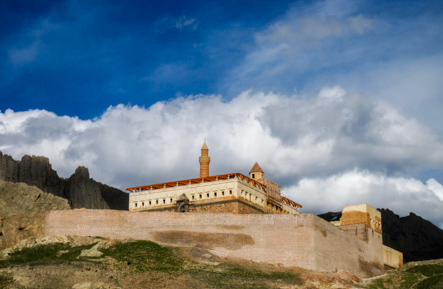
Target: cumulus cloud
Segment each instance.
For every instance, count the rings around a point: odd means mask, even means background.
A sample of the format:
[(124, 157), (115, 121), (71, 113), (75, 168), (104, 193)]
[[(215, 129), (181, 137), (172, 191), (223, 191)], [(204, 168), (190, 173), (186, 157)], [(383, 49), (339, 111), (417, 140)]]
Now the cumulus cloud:
[(416, 212), (440, 224), (443, 219), (437, 208), (441, 207), (443, 186), (432, 178), (425, 183), (410, 177), (410, 171), (441, 168), (443, 164), (443, 146), (433, 132), (415, 119), (407, 118), (387, 104), (362, 94), (350, 93), (339, 87), (323, 88), (316, 96), (308, 98), (298, 96), (246, 91), (228, 101), (217, 95), (201, 95), (181, 97), (165, 102), (159, 102), (149, 107), (123, 105), (111, 106), (98, 118), (87, 120), (58, 115), (44, 110), (17, 112), (10, 110), (0, 113), (0, 149), (18, 159), (24, 154), (44, 155), (49, 157), (53, 166), (62, 176), (68, 177), (79, 164), (89, 167), (91, 176), (99, 181), (121, 188), (196, 177), (199, 170), (198, 157), (205, 138), (209, 146), (211, 159), (211, 174), (238, 172), (247, 174), (255, 161), (259, 162), (268, 177), (282, 185), (284, 194), (304, 205), (305, 212), (321, 212), (341, 209), (344, 205), (367, 202), (375, 207), (387, 207), (401, 213)]
[(324, 178), (304, 178), (295, 186), (288, 187), (283, 190), (284, 194), (290, 198), (299, 200), (303, 204), (308, 207), (313, 208), (313, 213), (321, 213), (331, 211), (341, 211), (343, 206), (363, 203), (367, 203), (376, 208), (389, 208), (401, 216), (407, 215), (411, 212), (415, 213), (443, 228), (443, 212), (441, 209), (443, 205), (443, 186), (433, 179), (431, 179), (424, 183), (416, 179), (401, 177), (389, 177), (385, 175), (377, 174), (366, 171), (355, 170), (339, 174)]

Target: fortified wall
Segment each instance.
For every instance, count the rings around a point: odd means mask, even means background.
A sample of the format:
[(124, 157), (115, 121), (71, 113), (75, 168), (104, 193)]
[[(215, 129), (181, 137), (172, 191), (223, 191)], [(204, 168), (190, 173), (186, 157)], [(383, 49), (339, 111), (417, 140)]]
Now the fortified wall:
[(170, 212), (130, 212), (107, 210), (72, 210), (68, 211), (50, 211), (45, 214), (45, 237), (62, 235), (97, 236), (119, 239), (134, 239), (149, 240), (168, 245), (191, 246), (200, 244), (220, 256), (248, 259), (258, 262), (275, 263), (291, 266), (297, 266), (313, 270), (328, 271), (345, 270), (362, 277), (372, 277), (383, 273), (383, 253), (382, 236), (367, 226), (366, 240), (359, 239), (314, 215), (308, 214), (299, 215), (257, 214), (248, 215), (199, 213), (193, 214)]

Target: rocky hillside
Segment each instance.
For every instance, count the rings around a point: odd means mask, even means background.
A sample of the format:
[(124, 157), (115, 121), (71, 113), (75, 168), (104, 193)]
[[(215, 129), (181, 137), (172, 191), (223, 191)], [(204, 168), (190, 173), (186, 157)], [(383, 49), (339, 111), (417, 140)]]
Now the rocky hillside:
[[(382, 213), (383, 244), (390, 247), (403, 252), (404, 262), (428, 260), (435, 259), (439, 259), (443, 258), (443, 230), (434, 225), (430, 222), (412, 213), (408, 216), (400, 217), (388, 209), (377, 209)], [(328, 221), (338, 221), (341, 217), (341, 212), (329, 212), (318, 216)]]
[(397, 270), (392, 270), (381, 276), (374, 278), (362, 279), (346, 271), (330, 272), (317, 272), (295, 267), (284, 267), (277, 264), (268, 264), (220, 257), (213, 254), (202, 246), (186, 247), (174, 247), (162, 246), (153, 242), (128, 240), (122, 241), (88, 237), (69, 236), (46, 238), (38, 240), (31, 238), (21, 241), (17, 246), (0, 251), (0, 288), (114, 288), (168, 288), (253, 288), (330, 289), (345, 288), (388, 289), (406, 288), (429, 289), (443, 288), (443, 260), (412, 262)]
[(430, 222), (412, 213), (408, 216), (400, 217), (388, 209), (378, 209), (382, 212), (383, 243), (388, 246), (403, 252), (405, 262), (426, 260), (443, 258), (443, 230), (442, 230)]
[(0, 288), (134, 288), (237, 288), (324, 288), (355, 288), (362, 280), (346, 271), (332, 272), (316, 272), (294, 267), (285, 267), (274, 264), (257, 263), (243, 260), (218, 257), (201, 246), (189, 247), (169, 247), (146, 241), (117, 241), (100, 238), (80, 237), (73, 236), (38, 240), (24, 240), (14, 248), (0, 251)]
[(20, 161), (16, 161), (10, 156), (0, 152), (0, 180), (17, 183), (21, 182), (29, 185), (38, 187), (42, 191), (67, 199), (72, 209), (73, 208), (105, 209), (128, 210), (129, 198), (128, 194), (120, 190), (102, 184), (90, 178), (88, 169), (82, 166), (78, 167), (73, 175), (69, 179), (60, 178), (52, 168), (48, 158), (44, 157), (24, 155)]
[(30, 237), (43, 238), (44, 218), (45, 212), (49, 210), (60, 210), (71, 209), (67, 200), (44, 192), (33, 186), (29, 186), (23, 183), (14, 184), (10, 182), (0, 181), (0, 248), (11, 247), (23, 239)]

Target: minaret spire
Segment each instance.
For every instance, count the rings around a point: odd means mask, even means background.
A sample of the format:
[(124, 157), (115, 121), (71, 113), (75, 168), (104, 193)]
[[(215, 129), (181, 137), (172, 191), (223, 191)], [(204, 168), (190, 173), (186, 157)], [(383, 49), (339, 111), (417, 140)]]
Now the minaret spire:
[(201, 149), (201, 156), (199, 157), (200, 167), (200, 178), (208, 177), (209, 175), (209, 169), (210, 157), (208, 156), (208, 152), (209, 150), (205, 140), (203, 145)]

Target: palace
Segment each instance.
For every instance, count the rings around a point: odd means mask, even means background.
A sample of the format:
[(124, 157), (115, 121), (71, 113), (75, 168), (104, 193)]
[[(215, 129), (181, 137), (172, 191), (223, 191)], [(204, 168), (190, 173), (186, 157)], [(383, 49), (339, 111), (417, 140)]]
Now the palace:
[[(263, 171), (256, 162), (247, 176), (237, 173), (210, 176), (208, 148), (205, 142), (201, 150), (199, 178), (190, 179), (129, 188), (129, 211), (95, 210), (81, 210), (49, 211), (45, 217), (45, 236), (65, 236), (69, 235), (92, 236), (99, 236), (117, 239), (133, 238), (139, 240), (146, 240), (174, 246), (202, 246), (217, 255), (289, 266), (297, 266), (312, 270), (330, 271), (345, 270), (362, 277), (371, 277), (383, 274), (385, 269), (402, 267), (403, 261), (402, 253), (383, 245), (381, 215), (379, 211), (366, 204), (362, 204), (345, 207), (339, 217), (326, 221), (312, 214), (300, 214), (301, 205), (281, 196), (279, 185), (265, 178)], [(181, 212), (203, 212), (201, 213), (179, 213)]]
[(301, 205), (281, 195), (279, 185), (265, 178), (263, 169), (256, 162), (249, 173), (249, 177), (239, 173), (209, 176), (209, 169), (210, 158), (208, 154), (209, 149), (204, 141), (199, 159), (200, 165), (200, 177), (197, 178), (129, 188), (125, 189), (131, 192), (129, 199), (129, 211), (167, 211), (190, 212), (201, 212), (247, 214), (300, 214), (299, 209)]

